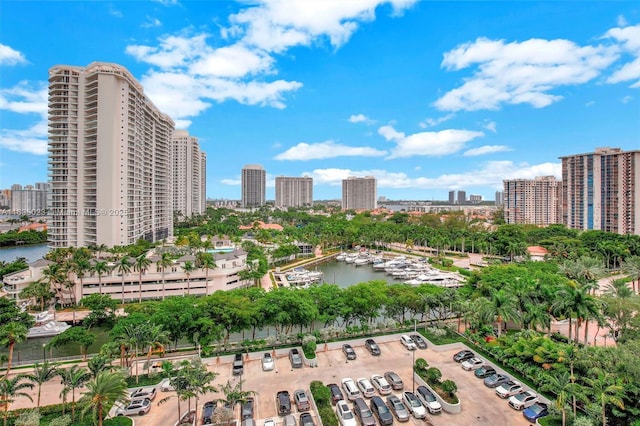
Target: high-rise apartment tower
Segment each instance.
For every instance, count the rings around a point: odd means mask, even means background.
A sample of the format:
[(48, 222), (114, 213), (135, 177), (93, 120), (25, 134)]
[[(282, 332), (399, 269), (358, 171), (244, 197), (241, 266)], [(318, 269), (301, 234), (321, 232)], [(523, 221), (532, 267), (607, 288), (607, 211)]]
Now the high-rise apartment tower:
[(187, 130), (176, 130), (173, 135), (172, 139), (173, 187), (173, 211), (178, 212), (185, 217), (190, 217), (195, 214), (204, 214), (206, 207), (206, 154), (200, 150), (198, 139), (196, 137), (190, 136)]
[(346, 179), (342, 180), (342, 208), (345, 210), (353, 209), (372, 210), (377, 207), (377, 183), (375, 178), (371, 176), (361, 178), (357, 177), (349, 177)]
[(504, 180), (504, 218), (507, 223), (514, 224), (532, 224), (545, 226), (551, 224), (562, 223), (561, 211), (562, 183), (553, 176), (543, 176), (532, 179), (516, 179)]
[(241, 203), (242, 207), (249, 208), (264, 206), (265, 204), (266, 172), (261, 165), (251, 164), (243, 166), (241, 177), (241, 188), (242, 192)]
[(86, 67), (68, 66), (54, 66), (49, 70), (48, 127), (49, 175), (51, 186), (49, 238), (52, 247), (75, 247), (104, 244), (108, 246), (133, 244), (140, 239), (156, 242), (172, 235), (171, 139), (175, 124), (169, 116), (159, 111), (144, 93), (142, 87), (124, 67), (110, 63), (94, 62)]
[(313, 200), (313, 179), (310, 177), (285, 177), (281, 176), (275, 178), (275, 206), (280, 208), (293, 207), (299, 207), (312, 206)]

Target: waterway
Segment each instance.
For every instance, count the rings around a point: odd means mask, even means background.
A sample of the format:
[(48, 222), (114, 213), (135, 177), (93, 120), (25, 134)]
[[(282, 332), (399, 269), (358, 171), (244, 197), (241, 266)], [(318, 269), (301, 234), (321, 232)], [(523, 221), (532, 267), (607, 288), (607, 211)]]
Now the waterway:
[(321, 264), (314, 268), (324, 273), (323, 277), (324, 283), (335, 284), (342, 288), (348, 287), (362, 282), (366, 282), (376, 280), (382, 280), (388, 283), (400, 283), (404, 280), (397, 279), (385, 273), (384, 270), (380, 271), (375, 270), (371, 264), (361, 266), (333, 260), (328, 262)]
[(24, 246), (18, 246), (4, 247), (0, 248), (0, 261), (6, 262), (10, 262), (14, 261), (18, 258), (23, 257), (27, 259), (28, 263), (41, 259), (49, 250), (47, 243), (39, 244)]

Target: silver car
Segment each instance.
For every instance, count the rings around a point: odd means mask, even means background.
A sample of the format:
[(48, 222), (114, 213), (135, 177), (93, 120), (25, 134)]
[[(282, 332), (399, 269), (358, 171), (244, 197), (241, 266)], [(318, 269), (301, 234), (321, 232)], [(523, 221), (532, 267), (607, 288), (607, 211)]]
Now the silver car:
[(149, 412), (151, 405), (151, 400), (147, 398), (142, 399), (135, 399), (130, 402), (127, 406), (116, 408), (116, 416), (124, 416), (139, 415), (141, 416)]
[(387, 402), (390, 409), (395, 416), (399, 422), (404, 422), (409, 421), (410, 417), (409, 411), (407, 409), (404, 403), (395, 395), (391, 395), (387, 397)]

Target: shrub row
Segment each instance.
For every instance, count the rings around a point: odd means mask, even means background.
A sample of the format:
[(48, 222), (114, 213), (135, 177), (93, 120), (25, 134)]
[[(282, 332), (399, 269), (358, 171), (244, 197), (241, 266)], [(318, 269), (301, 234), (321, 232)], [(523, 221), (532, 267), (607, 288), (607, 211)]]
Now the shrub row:
[(338, 426), (338, 421), (331, 405), (331, 393), (328, 387), (324, 385), (321, 381), (312, 381), (310, 385), (310, 390), (317, 406), (321, 421), (324, 426)]
[(437, 368), (429, 366), (426, 360), (419, 358), (415, 363), (414, 368), (414, 372), (418, 374), (427, 384), (434, 389), (442, 399), (451, 404), (457, 404), (459, 401), (456, 394), (457, 390), (457, 386), (455, 382), (451, 380), (447, 380), (441, 381), (442, 375), (441, 371)]

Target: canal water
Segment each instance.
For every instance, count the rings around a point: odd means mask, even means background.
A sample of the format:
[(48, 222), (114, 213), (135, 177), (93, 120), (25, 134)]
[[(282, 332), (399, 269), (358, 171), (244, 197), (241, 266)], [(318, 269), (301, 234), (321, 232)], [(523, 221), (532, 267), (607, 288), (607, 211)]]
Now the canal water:
[(344, 262), (332, 260), (311, 269), (315, 270), (322, 271), (324, 283), (335, 284), (343, 288), (363, 282), (378, 280), (382, 280), (388, 283), (401, 283), (402, 279), (395, 279), (390, 275), (386, 274), (384, 270), (380, 271), (375, 270), (371, 264), (359, 266)]
[(42, 258), (49, 250), (47, 243), (39, 244), (24, 246), (18, 246), (4, 247), (0, 248), (0, 260), (8, 263), (14, 261), (18, 258), (22, 257), (26, 258), (28, 263), (36, 261)]

